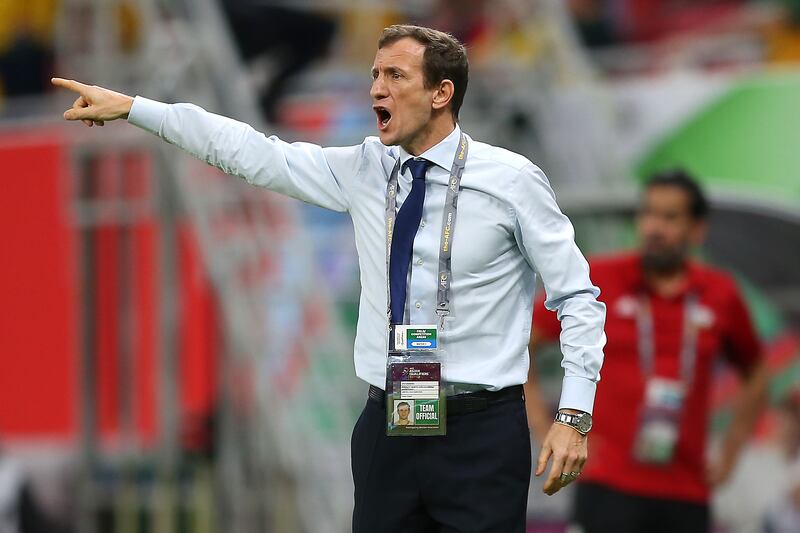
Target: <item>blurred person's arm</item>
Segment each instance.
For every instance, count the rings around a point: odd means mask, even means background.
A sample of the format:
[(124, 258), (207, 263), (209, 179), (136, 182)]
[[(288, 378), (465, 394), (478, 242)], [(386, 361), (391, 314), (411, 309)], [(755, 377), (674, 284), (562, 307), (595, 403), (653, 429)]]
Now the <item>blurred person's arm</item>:
[(529, 344), (530, 362), (528, 377), (528, 381), (524, 384), (526, 408), (529, 426), (533, 432), (535, 440), (539, 443), (543, 443), (545, 439), (553, 421), (553, 416), (546, 401), (542, 395), (537, 376), (535, 361), (541, 348), (545, 341), (542, 337), (540, 330), (535, 327), (532, 330), (531, 339)]
[(356, 176), (363, 158), (363, 145), (343, 148), (324, 148), (308, 143), (287, 143), (273, 136), (268, 137), (244, 123), (208, 112), (193, 104), (166, 104), (138, 96), (134, 98), (99, 87), (86, 85), (70, 80), (54, 78), (53, 84), (72, 90), (80, 95), (63, 116), (68, 120), (80, 120), (89, 125), (95, 124), (102, 126), (105, 122), (123, 118), (132, 124), (154, 134), (224, 172), (241, 177), (248, 182), (318, 206), (338, 211), (349, 211), (349, 202), (338, 176)]
[(770, 378), (768, 368), (762, 357), (762, 349), (747, 309), (734, 284), (729, 295), (725, 316), (717, 318), (722, 320), (723, 340), (723, 352), (726, 358), (736, 369), (742, 382), (733, 404), (733, 415), (718, 452), (709, 462), (708, 480), (713, 485), (720, 485), (727, 481), (734, 469), (741, 451), (750, 438), (754, 427), (767, 401), (768, 386)]
[(741, 375), (742, 383), (739, 391), (734, 401), (732, 420), (724, 436), (717, 458), (712, 458), (709, 467), (708, 479), (712, 486), (723, 484), (728, 480), (734, 469), (739, 456), (744, 446), (750, 438), (754, 427), (760, 415), (766, 404), (769, 380), (769, 372), (766, 364), (761, 361)]
[(549, 345), (558, 343), (561, 327), (556, 314), (545, 308), (543, 297), (538, 297), (534, 301), (529, 349), (530, 361), (528, 379), (524, 386), (525, 392), (526, 409), (530, 428), (533, 432), (535, 440), (541, 445), (544, 441), (552, 423), (554, 414), (549, 403), (542, 395), (537, 372), (537, 363), (541, 350)]

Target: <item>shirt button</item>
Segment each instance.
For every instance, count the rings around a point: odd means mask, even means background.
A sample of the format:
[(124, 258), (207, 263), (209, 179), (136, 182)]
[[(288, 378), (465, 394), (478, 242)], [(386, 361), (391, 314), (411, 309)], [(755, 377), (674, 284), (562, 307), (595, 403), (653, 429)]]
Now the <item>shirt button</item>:
[(426, 223), (423, 219), (420, 223), (420, 227), (425, 227)]
[(415, 307), (418, 309), (420, 309), (422, 306), (421, 301), (420, 303), (419, 301), (415, 303)]
[(416, 262), (417, 265), (423, 265), (423, 259), (419, 258)]

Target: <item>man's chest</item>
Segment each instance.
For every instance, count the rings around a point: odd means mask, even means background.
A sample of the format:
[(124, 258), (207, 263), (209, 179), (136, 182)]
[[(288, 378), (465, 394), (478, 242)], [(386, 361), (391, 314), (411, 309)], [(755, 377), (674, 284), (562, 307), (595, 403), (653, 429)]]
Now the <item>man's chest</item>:
[(713, 302), (700, 297), (659, 298), (634, 290), (626, 289), (608, 290), (600, 284), (604, 291), (607, 308), (606, 331), (608, 340), (606, 350), (606, 371), (611, 372), (616, 367), (627, 369), (635, 368), (641, 370), (650, 366), (655, 374), (676, 378), (680, 376), (687, 359), (699, 371), (706, 372), (722, 348), (722, 336), (720, 312)]
[[(443, 237), (452, 243), (452, 266), (454, 274), (477, 274), (493, 267), (510, 253), (518, 251), (514, 235), (514, 217), (506, 201), (492, 189), (484, 186), (480, 177), (465, 171), (457, 197), (455, 210), (446, 210), (449, 173), (438, 167), (430, 170), (424, 184), (425, 190), (421, 220), (414, 238), (412, 261), (420, 265), (437, 263)], [(369, 244), (370, 248), (384, 254), (387, 234), (387, 188), (388, 176), (381, 168), (361, 180), (355, 191), (351, 212), (357, 237)], [(402, 209), (412, 185), (411, 180), (404, 176), (398, 178), (397, 211)]]

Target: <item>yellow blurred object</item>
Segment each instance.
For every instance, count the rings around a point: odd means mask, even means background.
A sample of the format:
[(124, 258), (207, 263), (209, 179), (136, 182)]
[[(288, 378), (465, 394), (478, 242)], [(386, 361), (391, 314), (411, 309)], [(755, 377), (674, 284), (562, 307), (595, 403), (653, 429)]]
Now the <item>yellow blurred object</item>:
[(800, 27), (786, 23), (782, 23), (771, 27), (766, 30), (765, 35), (767, 46), (767, 57), (770, 62), (777, 63), (781, 63), (790, 62), (795, 63), (800, 62)]
[(29, 34), (42, 43), (50, 43), (52, 39), (54, 24), (58, 6), (58, 0), (0, 0), (0, 53), (6, 50), (19, 34)]
[[(397, 13), (389, 9), (366, 10), (362, 9), (351, 9), (343, 14), (341, 19), (342, 29), (341, 34), (343, 41), (343, 57), (350, 61), (353, 65), (371, 65), (377, 46), (377, 42), (383, 28), (393, 24), (406, 22)], [(365, 80), (369, 80), (369, 70), (365, 67), (364, 74)]]
[(136, 49), (140, 43), (141, 27), (141, 22), (139, 13), (134, 3), (130, 1), (122, 1), (117, 7), (117, 22), (119, 26), (119, 45), (123, 51), (130, 52)]
[(494, 56), (494, 61), (501, 58), (510, 64), (520, 66), (528, 66), (536, 62), (545, 44), (544, 38), (547, 28), (541, 24), (537, 24), (535, 20), (522, 23), (516, 22), (508, 27), (494, 28), (483, 44), (492, 51), (486, 54)]
[[(14, 41), (20, 35), (32, 36), (34, 40), (46, 45), (52, 44), (55, 21), (58, 14), (59, 0), (0, 0), (0, 53), (4, 52)], [(137, 48), (141, 40), (141, 18), (135, 2), (128, 0), (122, 0), (117, 3), (114, 13), (118, 27), (119, 46), (124, 51), (129, 52)]]

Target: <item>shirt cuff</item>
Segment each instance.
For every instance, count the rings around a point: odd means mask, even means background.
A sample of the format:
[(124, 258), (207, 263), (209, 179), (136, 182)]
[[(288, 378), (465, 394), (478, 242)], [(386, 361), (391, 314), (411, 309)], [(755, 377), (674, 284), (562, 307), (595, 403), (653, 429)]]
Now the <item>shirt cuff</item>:
[(577, 376), (565, 376), (563, 380), (559, 409), (574, 409), (592, 414), (597, 383), (589, 379)]
[(152, 133), (158, 135), (160, 130), (163, 119), (169, 106), (168, 104), (145, 98), (140, 96), (136, 96), (128, 115), (128, 122), (134, 125)]

